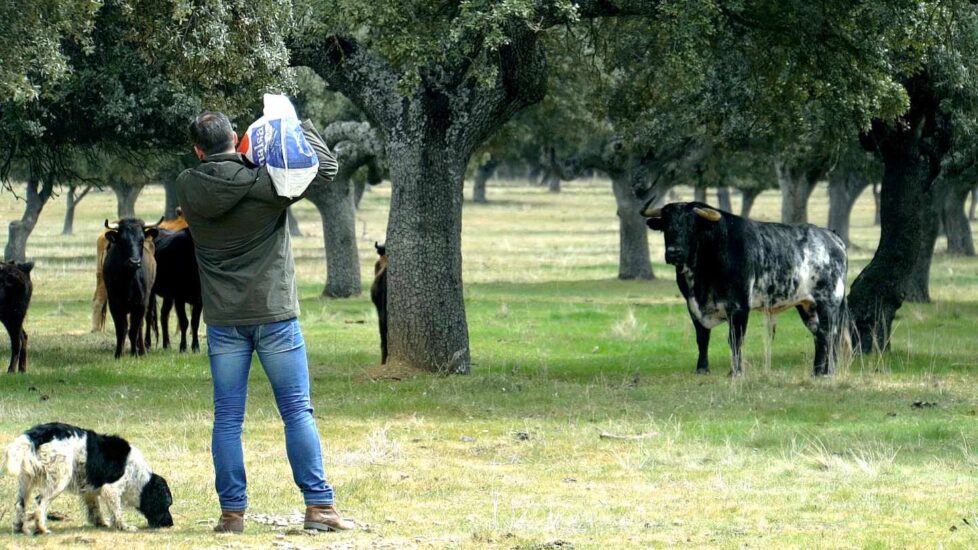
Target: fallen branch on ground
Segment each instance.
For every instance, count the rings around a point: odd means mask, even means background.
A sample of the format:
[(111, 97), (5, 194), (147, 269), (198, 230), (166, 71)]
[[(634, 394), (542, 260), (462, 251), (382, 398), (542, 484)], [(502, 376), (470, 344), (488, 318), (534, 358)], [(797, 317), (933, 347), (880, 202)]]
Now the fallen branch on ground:
[(599, 439), (626, 440), (637, 440), (646, 439), (658, 436), (658, 432), (653, 431), (640, 434), (632, 435), (621, 435), (604, 432), (599, 433)]

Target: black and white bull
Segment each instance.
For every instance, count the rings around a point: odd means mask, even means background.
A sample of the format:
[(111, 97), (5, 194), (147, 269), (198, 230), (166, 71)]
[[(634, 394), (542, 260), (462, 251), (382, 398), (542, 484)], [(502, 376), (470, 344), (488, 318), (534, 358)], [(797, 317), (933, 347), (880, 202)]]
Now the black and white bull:
[(746, 330), (750, 310), (760, 310), (772, 315), (794, 307), (814, 336), (815, 344), (814, 375), (828, 375), (834, 367), (844, 326), (847, 256), (845, 244), (834, 232), (808, 224), (794, 225), (758, 222), (714, 209), (703, 203), (673, 203), (654, 209), (649, 201), (642, 211), (650, 228), (665, 233), (665, 261), (676, 267), (677, 283), (684, 297), (695, 328), (698, 347), (697, 373), (709, 373), (708, 354), (710, 330), (725, 321), (729, 322), (729, 340), (732, 357), (731, 375), (742, 375), (741, 347)]

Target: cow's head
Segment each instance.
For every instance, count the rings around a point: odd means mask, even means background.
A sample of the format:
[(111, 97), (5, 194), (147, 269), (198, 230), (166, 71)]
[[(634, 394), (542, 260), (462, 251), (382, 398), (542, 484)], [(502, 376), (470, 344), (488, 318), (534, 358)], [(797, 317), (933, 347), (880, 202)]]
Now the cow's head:
[(375, 263), (375, 276), (379, 274), (386, 269), (387, 265), (386, 246), (382, 245), (375, 241), (375, 248), (379, 257)]
[(703, 203), (671, 203), (659, 208), (654, 208), (651, 201), (643, 207), (641, 214), (646, 217), (648, 227), (664, 233), (666, 250), (665, 257), (667, 263), (678, 266), (690, 264), (694, 255), (699, 241), (712, 235), (717, 225), (722, 219), (722, 213)]
[(121, 251), (115, 254), (123, 254), (126, 260), (124, 264), (134, 270), (142, 266), (144, 248), (142, 243), (146, 239), (154, 239), (158, 234), (158, 223), (148, 226), (140, 219), (127, 218), (111, 224), (106, 218), (104, 225), (107, 230), (105, 235), (111, 247)]

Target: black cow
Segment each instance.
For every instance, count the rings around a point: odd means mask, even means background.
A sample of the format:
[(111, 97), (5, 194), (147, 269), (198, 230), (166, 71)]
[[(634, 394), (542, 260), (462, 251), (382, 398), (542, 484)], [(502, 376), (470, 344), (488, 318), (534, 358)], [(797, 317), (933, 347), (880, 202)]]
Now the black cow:
[(761, 310), (773, 315), (792, 307), (796, 308), (815, 341), (814, 375), (829, 375), (834, 365), (844, 327), (847, 256), (845, 243), (831, 231), (808, 224), (794, 225), (758, 222), (714, 209), (703, 203), (671, 203), (660, 209), (652, 208), (651, 201), (641, 210), (649, 228), (665, 233), (665, 260), (676, 267), (677, 283), (684, 297), (695, 328), (699, 353), (697, 373), (709, 373), (708, 352), (710, 329), (725, 321), (729, 321), (729, 339), (732, 355), (732, 375), (741, 375), (741, 348), (750, 310)]
[(388, 354), (387, 305), (387, 259), (385, 246), (375, 242), (375, 248), (379, 256), (375, 264), (375, 276), (371, 288), (371, 299), (376, 308), (378, 315), (382, 357), (382, 364), (386, 364)]
[(0, 264), (0, 320), (6, 329), (10, 338), (11, 346), (11, 357), (7, 372), (12, 374), (16, 370), (22, 373), (26, 372), (28, 364), (27, 339), (27, 333), (23, 329), (23, 325), (32, 295), (33, 284), (30, 277), (30, 273), (34, 266), (33, 262), (10, 262)]
[(103, 277), (107, 293), (109, 307), (116, 330), (116, 344), (115, 357), (120, 358), (123, 349), (126, 333), (128, 328), (131, 355), (145, 355), (146, 346), (142, 338), (142, 329), (155, 277), (155, 258), (149, 254), (144, 255), (144, 239), (157, 237), (158, 231), (157, 226), (146, 226), (141, 219), (126, 218), (112, 225), (105, 219), (105, 226), (108, 230), (105, 235), (109, 243), (103, 266)]
[(175, 303), (181, 337), (179, 351), (186, 352), (188, 322), (185, 307), (190, 303), (192, 312), (192, 339), (191, 348), (193, 352), (198, 352), (200, 348), (198, 336), (202, 306), (201, 287), (193, 241), (189, 228), (176, 231), (161, 230), (155, 241), (155, 255), (157, 266), (157, 272), (153, 292), (154, 296), (151, 309), (155, 309), (155, 295), (163, 298), (160, 318), (162, 329), (162, 348), (169, 348), (169, 314)]

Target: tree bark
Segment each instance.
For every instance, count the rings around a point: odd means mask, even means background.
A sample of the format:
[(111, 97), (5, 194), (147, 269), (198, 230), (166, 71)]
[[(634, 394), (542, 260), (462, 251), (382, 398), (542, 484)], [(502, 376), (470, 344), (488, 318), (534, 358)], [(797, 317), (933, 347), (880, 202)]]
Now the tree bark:
[(77, 186), (71, 184), (66, 195), (66, 208), (63, 226), (62, 235), (72, 235), (76, 207), (90, 191), (93, 185), (87, 185), (81, 192), (76, 194)]
[(694, 201), (703, 203), (707, 203), (707, 189), (705, 186), (697, 185), (694, 188)]
[(542, 181), (543, 185), (547, 187), (548, 191), (552, 193), (559, 193), (561, 190), (561, 177), (555, 172), (549, 169), (545, 171)]
[(968, 198), (972, 191), (971, 183), (964, 184), (962, 180), (953, 180), (943, 197), (942, 214), (948, 242), (948, 253), (955, 255), (972, 256), (976, 255), (970, 222), (965, 210)]
[(872, 186), (872, 190), (874, 202), (874, 225), (878, 227), (881, 223), (881, 215), (880, 186), (874, 183)]
[(447, 145), (439, 145), (437, 135), (422, 139), (420, 146), (405, 139), (389, 138), (387, 150), (393, 185), (386, 244), (388, 255), (388, 290), (389, 362), (404, 363), (438, 372), (467, 373), (471, 364), (461, 276), (461, 221), (465, 159), (449, 152)]
[(832, 173), (829, 178), (829, 207), (828, 228), (836, 232), (842, 239), (848, 248), (850, 244), (850, 222), (852, 209), (856, 201), (862, 192), (870, 183), (868, 179), (858, 173), (850, 171), (838, 170)]
[(940, 234), (941, 227), (940, 218), (940, 207), (943, 203), (944, 191), (939, 189), (945, 185), (939, 181), (927, 193), (919, 207), (921, 211), (919, 214), (921, 231), (920, 240), (916, 248), (916, 258), (906, 281), (904, 292), (904, 300), (913, 303), (930, 303), (929, 284), (930, 269), (937, 239)]
[(757, 197), (761, 194), (762, 190), (758, 188), (750, 188), (740, 189), (742, 201), (740, 213), (740, 217), (749, 218), (753, 207)]
[(814, 190), (818, 180), (822, 173), (819, 168), (805, 169), (798, 167), (792, 166), (787, 162), (779, 159), (775, 161), (775, 168), (778, 184), (781, 191), (781, 223), (795, 224), (808, 223), (807, 205), (811, 195)]
[(487, 161), (480, 165), (477, 170), (474, 178), (473, 191), (473, 202), (478, 203), (487, 203), (486, 190), (486, 184), (488, 180), (492, 178), (499, 164), (496, 159), (490, 157)]
[(717, 204), (720, 209), (727, 212), (733, 212), (730, 192), (730, 188), (726, 186), (721, 186), (717, 188)]
[(617, 206), (617, 215), (619, 219), (619, 269), (618, 278), (624, 280), (649, 280), (654, 279), (650, 256), (648, 241), (648, 231), (645, 219), (640, 213), (643, 205), (641, 200), (637, 198), (632, 189), (632, 179), (630, 173), (626, 171), (620, 173), (612, 174), (612, 184)]
[(870, 131), (861, 138), (865, 147), (878, 153), (884, 163), (880, 194), (881, 232), (879, 245), (872, 260), (854, 281), (848, 300), (854, 340), (864, 352), (887, 349), (890, 341), (893, 319), (905, 298), (911, 276), (922, 271), (915, 269), (918, 258), (928, 245), (930, 231), (935, 230), (931, 186), (940, 171), (941, 162), (949, 147), (950, 138), (945, 119), (939, 108), (941, 98), (931, 89), (927, 74), (922, 74), (903, 82), (910, 97), (910, 109), (900, 120), (889, 122), (874, 120)]
[(339, 168), (332, 182), (325, 186), (311, 187), (305, 198), (314, 203), (321, 214), (326, 262), (326, 281), (322, 296), (330, 298), (344, 298), (359, 295), (362, 289), (356, 230), (356, 190), (352, 182), (353, 176), (365, 165), (372, 168), (366, 182), (374, 182), (379, 180), (376, 158), (381, 149), (380, 141), (369, 124), (354, 122), (335, 122), (326, 127), (321, 134), (327, 145), (333, 149)]
[(165, 203), (163, 217), (167, 220), (173, 220), (177, 218), (176, 210), (179, 205), (176, 192), (176, 186), (175, 179), (178, 173), (172, 174), (165, 174), (163, 178), (163, 184), (165, 192)]
[(354, 185), (354, 207), (358, 209), (364, 194), (368, 189), (368, 185), (363, 181), (357, 181)]
[(976, 209), (978, 209), (978, 186), (974, 186), (971, 191), (971, 200), (970, 209), (968, 217), (970, 221), (978, 221), (978, 217), (976, 217)]
[(362, 285), (356, 236), (356, 215), (353, 190), (348, 174), (345, 170), (329, 184), (322, 189), (307, 194), (306, 198), (316, 206), (321, 215), (322, 221), (326, 268), (326, 280), (322, 296), (330, 298), (345, 298), (359, 295), (362, 290)]
[(32, 175), (27, 183), (27, 188), (24, 213), (20, 220), (11, 221), (8, 227), (8, 241), (5, 248), (5, 261), (26, 261), (26, 250), (27, 240), (35, 227), (40, 214), (53, 192), (53, 182), (49, 177), (42, 182)]
[(136, 218), (135, 207), (138, 197), (142, 190), (142, 186), (133, 184), (126, 184), (122, 182), (118, 182), (112, 187), (117, 199), (117, 213), (118, 219), (131, 218)]

